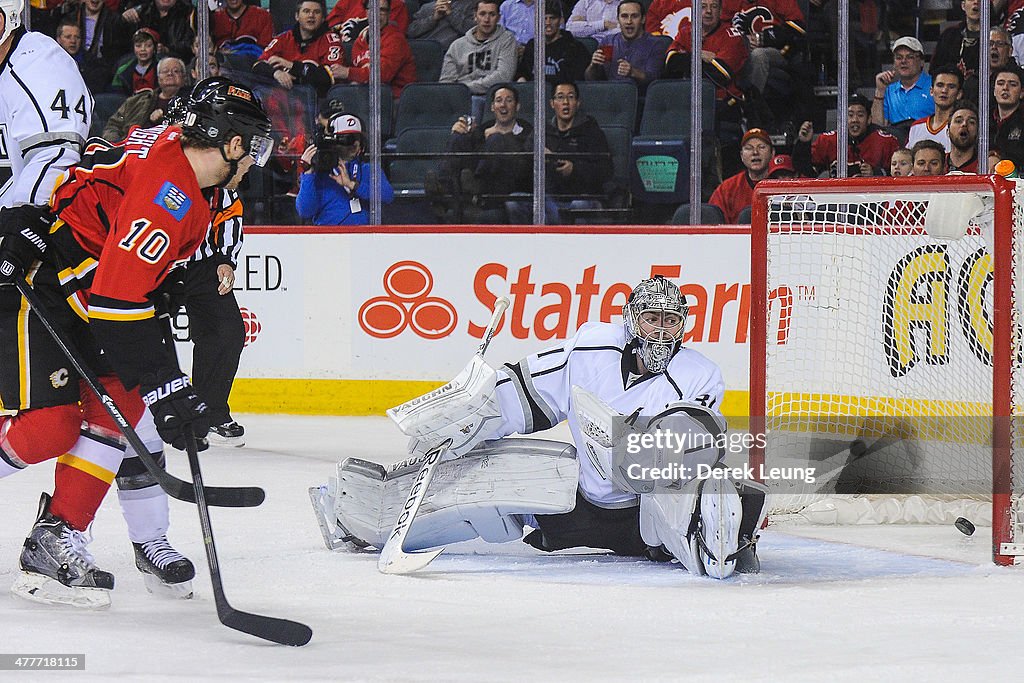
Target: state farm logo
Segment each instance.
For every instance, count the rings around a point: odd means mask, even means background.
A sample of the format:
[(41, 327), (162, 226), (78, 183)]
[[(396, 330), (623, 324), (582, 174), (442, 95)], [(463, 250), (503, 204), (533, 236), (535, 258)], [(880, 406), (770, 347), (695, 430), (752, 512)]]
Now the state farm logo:
[(432, 340), (446, 337), (455, 329), (458, 319), (455, 307), (447, 300), (429, 295), (433, 287), (433, 276), (427, 267), (415, 261), (401, 261), (389, 267), (383, 277), (383, 287), (387, 294), (369, 299), (358, 310), (359, 325), (370, 336), (383, 339), (396, 337), (409, 327), (422, 338)]
[(248, 346), (255, 342), (262, 329), (262, 325), (254, 312), (244, 307), (239, 307), (245, 331), (245, 337), (244, 346)]

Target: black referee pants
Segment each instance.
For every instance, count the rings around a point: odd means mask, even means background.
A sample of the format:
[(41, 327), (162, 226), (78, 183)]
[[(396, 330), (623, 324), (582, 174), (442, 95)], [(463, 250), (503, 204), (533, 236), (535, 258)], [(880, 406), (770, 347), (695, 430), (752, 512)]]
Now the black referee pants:
[(237, 301), (232, 291), (223, 296), (218, 293), (217, 262), (213, 259), (204, 259), (187, 265), (185, 277), (185, 308), (189, 318), (190, 335), (194, 345), (192, 378), (197, 394), (207, 402), (214, 426), (231, 422), (228, 399), (237, 370), (245, 338), (245, 330)]

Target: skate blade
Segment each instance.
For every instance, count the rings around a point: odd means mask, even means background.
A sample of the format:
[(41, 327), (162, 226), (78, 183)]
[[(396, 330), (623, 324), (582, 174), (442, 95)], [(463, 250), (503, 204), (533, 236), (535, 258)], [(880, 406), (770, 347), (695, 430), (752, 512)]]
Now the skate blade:
[(210, 446), (219, 446), (240, 448), (244, 446), (245, 444), (244, 436), (232, 437), (224, 437), (219, 435), (214, 432), (210, 432), (207, 436)]
[(70, 587), (44, 575), (20, 571), (11, 587), (12, 594), (20, 598), (33, 602), (50, 605), (64, 605), (82, 609), (93, 609), (100, 610), (109, 608), (111, 602), (110, 597), (110, 591), (98, 588)]
[(143, 573), (144, 584), (149, 593), (162, 597), (173, 599), (191, 599), (193, 595), (192, 581), (189, 580), (174, 584), (166, 583), (162, 581), (153, 574)]

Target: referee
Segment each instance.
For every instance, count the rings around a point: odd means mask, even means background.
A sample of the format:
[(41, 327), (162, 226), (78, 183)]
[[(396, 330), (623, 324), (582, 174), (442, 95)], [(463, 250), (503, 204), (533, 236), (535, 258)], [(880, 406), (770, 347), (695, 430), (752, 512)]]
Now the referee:
[(231, 418), (228, 400), (245, 340), (245, 328), (233, 290), (238, 257), (243, 240), (242, 205), (236, 190), (238, 179), (234, 178), (225, 188), (215, 188), (211, 201), (213, 216), (207, 237), (186, 265), (184, 277), (184, 306), (189, 319), (190, 336), (194, 344), (192, 378), (196, 392), (207, 402), (213, 426), (208, 436), (210, 444), (244, 447), (244, 428)]

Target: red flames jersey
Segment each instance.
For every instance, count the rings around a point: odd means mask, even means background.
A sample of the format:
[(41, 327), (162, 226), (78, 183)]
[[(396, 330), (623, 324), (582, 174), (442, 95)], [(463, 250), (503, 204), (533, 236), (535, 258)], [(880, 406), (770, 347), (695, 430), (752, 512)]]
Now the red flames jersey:
[[(859, 144), (850, 140), (848, 148), (848, 163), (854, 163), (864, 161), (870, 164), (873, 168), (888, 172), (892, 155), (900, 146), (898, 140), (889, 133), (876, 128), (872, 130)], [(837, 148), (838, 136), (836, 131), (824, 132), (814, 140), (811, 150), (811, 161), (816, 168), (821, 169), (829, 167), (837, 158)]]
[[(192, 256), (207, 234), (211, 218), (210, 206), (182, 149), (180, 129), (172, 126), (145, 129), (134, 128), (122, 144), (94, 143), (84, 149), (82, 164), (71, 169), (56, 189), (51, 201), (54, 210), (79, 246), (99, 264), (86, 259), (61, 274), (62, 283), (78, 278), (83, 289), (89, 289), (91, 278), (91, 295), (119, 302), (103, 312), (103, 319), (129, 321), (152, 317), (152, 304), (147, 300), (173, 265)], [(85, 296), (79, 296), (78, 304), (86, 305)]]
[[(735, 77), (742, 69), (748, 60), (749, 52), (746, 41), (735, 27), (727, 22), (721, 22), (713, 32), (703, 37), (701, 45), (703, 51), (714, 53), (715, 57), (711, 62), (703, 64), (704, 72), (709, 75), (716, 85), (716, 96), (720, 101), (729, 95), (742, 98), (742, 93), (734, 81)], [(686, 19), (679, 23), (679, 30), (666, 55), (666, 60), (675, 53), (690, 53), (692, 41), (690, 21)]]
[(731, 20), (734, 26), (746, 35), (762, 32), (766, 29), (787, 24), (792, 28), (800, 33), (804, 32), (805, 17), (799, 6), (795, 0), (723, 0), (721, 18), (726, 21)]
[(268, 45), (273, 38), (274, 29), (272, 16), (269, 11), (250, 5), (245, 5), (242, 14), (236, 19), (229, 15), (226, 9), (220, 9), (212, 14), (210, 32), (215, 45), (219, 47), (223, 42), (247, 37), (252, 38), (257, 45), (264, 47)]
[(680, 24), (685, 21), (688, 28), (692, 14), (692, 0), (653, 0), (648, 9), (645, 21), (645, 30), (654, 35), (667, 35), (674, 38), (680, 31)]
[(343, 55), (341, 38), (333, 31), (327, 30), (303, 45), (297, 27), (295, 29), (278, 34), (267, 46), (259, 59), (264, 62), (273, 56), (280, 56), (292, 62), (309, 62), (325, 67), (343, 63)]

